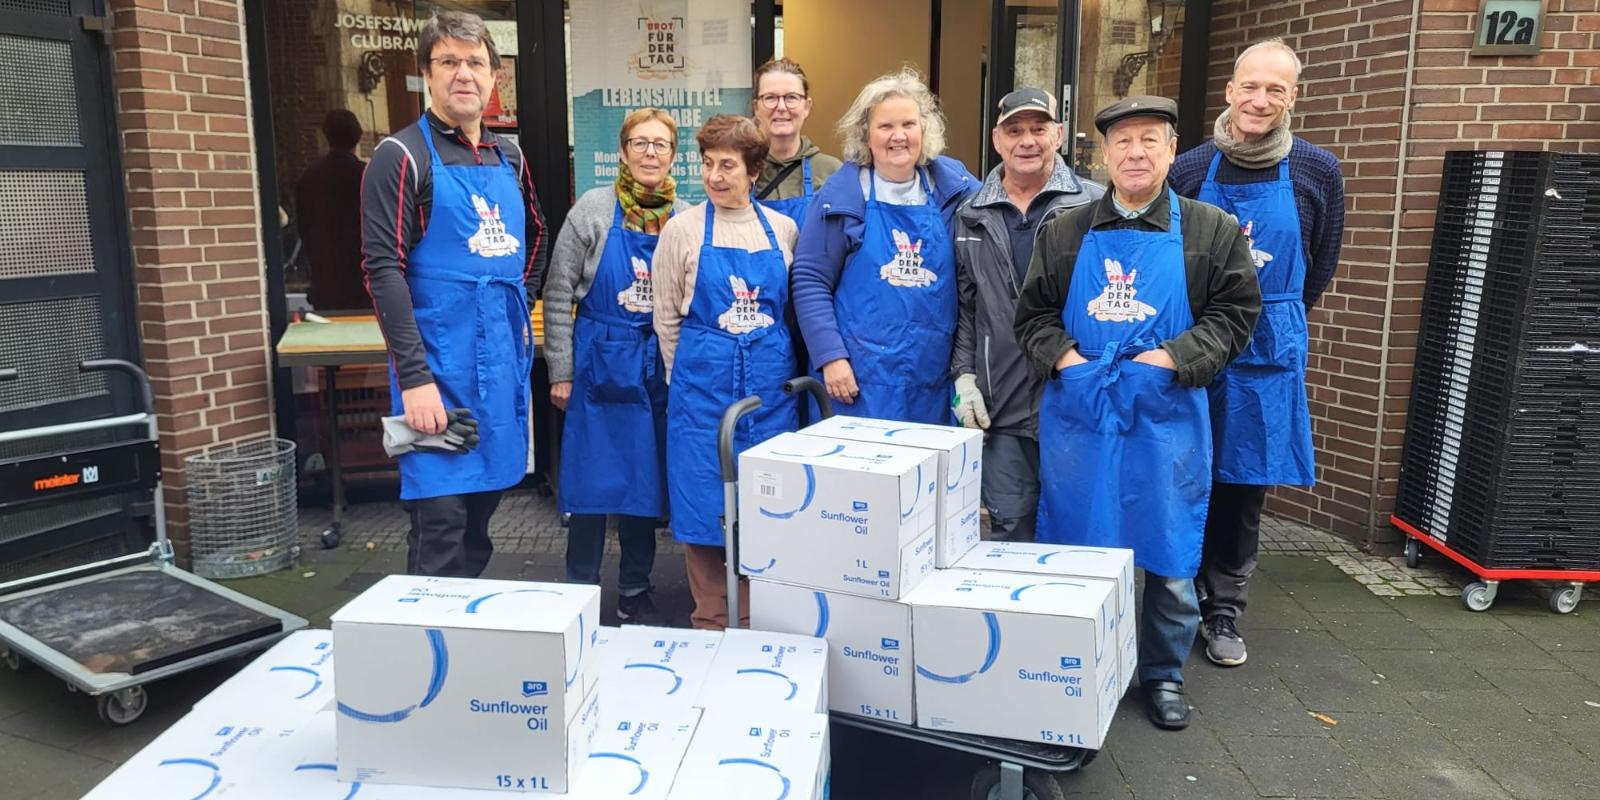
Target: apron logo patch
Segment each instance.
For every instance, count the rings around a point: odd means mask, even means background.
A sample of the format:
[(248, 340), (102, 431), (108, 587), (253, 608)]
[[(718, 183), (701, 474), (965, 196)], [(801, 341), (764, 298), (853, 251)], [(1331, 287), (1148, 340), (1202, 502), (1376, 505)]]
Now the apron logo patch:
[(634, 280), (630, 286), (617, 294), (617, 302), (627, 310), (636, 313), (651, 313), (653, 309), (653, 287), (649, 263), (635, 256), (631, 258)]
[(897, 249), (892, 260), (880, 267), (880, 278), (894, 286), (920, 288), (932, 285), (937, 279), (937, 275), (922, 266), (923, 258), (921, 254), (922, 240), (918, 240), (913, 244), (908, 234), (899, 230), (892, 230), (892, 235)]
[(1107, 283), (1101, 294), (1087, 304), (1087, 314), (1101, 322), (1131, 322), (1142, 321), (1157, 316), (1157, 309), (1136, 299), (1137, 290), (1134, 285), (1137, 277), (1137, 270), (1133, 270), (1124, 275), (1120, 261), (1108, 258), (1104, 260)]
[(775, 322), (772, 316), (762, 313), (758, 304), (760, 287), (749, 288), (743, 279), (737, 276), (730, 276), (729, 280), (734, 294), (734, 300), (730, 309), (717, 317), (718, 326), (731, 334), (740, 335), (771, 326)]
[(478, 230), (468, 240), (469, 251), (485, 258), (498, 257), (516, 254), (520, 249), (520, 242), (508, 233), (500, 214), (500, 208), (498, 204), (491, 208), (485, 198), (473, 194), (472, 199), (480, 220)]
[(1247, 240), (1247, 246), (1249, 250), (1256, 269), (1260, 270), (1269, 262), (1273, 260), (1273, 256), (1269, 253), (1263, 250), (1256, 249), (1253, 237), (1253, 220), (1241, 227), (1241, 231)]

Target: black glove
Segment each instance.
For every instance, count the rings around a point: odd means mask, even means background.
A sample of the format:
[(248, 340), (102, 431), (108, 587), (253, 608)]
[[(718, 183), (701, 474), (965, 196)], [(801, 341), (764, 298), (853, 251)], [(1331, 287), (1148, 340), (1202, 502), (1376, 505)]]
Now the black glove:
[(472, 418), (468, 409), (453, 409), (447, 412), (447, 426), (445, 431), (439, 434), (423, 434), (407, 425), (403, 416), (384, 417), (381, 421), (384, 433), (384, 449), (389, 456), (399, 456), (413, 451), (452, 454), (462, 454), (476, 447), (480, 440), (477, 430), (478, 422)]

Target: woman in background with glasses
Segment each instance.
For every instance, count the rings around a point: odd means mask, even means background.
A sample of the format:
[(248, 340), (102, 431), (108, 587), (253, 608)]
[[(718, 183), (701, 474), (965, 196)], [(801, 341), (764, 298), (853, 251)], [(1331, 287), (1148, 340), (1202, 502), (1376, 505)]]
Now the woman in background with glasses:
[(809, 94), (809, 83), (802, 68), (794, 61), (785, 58), (767, 61), (755, 71), (753, 81), (755, 94), (752, 102), (755, 120), (770, 142), (770, 149), (754, 187), (755, 198), (764, 205), (792, 219), (798, 226), (802, 224), (812, 196), (841, 165), (840, 159), (823, 153), (801, 132), (814, 104)]
[(620, 561), (618, 615), (621, 622), (655, 623), (650, 581), (656, 549), (655, 530), (665, 511), (665, 371), (653, 326), (654, 297), (651, 264), (661, 230), (674, 213), (688, 206), (677, 199), (672, 171), (678, 132), (674, 120), (663, 110), (645, 107), (626, 116), (619, 135), (620, 157), (616, 184), (587, 191), (572, 208), (557, 239), (544, 289), (546, 313), (545, 350), (550, 372), (552, 404), (566, 411), (561, 448), (559, 508), (569, 517), (566, 575), (567, 582), (599, 584), (608, 513), (619, 515)]

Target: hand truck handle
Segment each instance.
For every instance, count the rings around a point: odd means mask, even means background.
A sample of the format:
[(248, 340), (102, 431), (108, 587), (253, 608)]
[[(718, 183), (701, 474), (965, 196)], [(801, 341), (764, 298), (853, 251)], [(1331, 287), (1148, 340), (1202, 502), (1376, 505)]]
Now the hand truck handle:
[(16, 380), (20, 375), (18, 370), (13, 368), (0, 368), (0, 381)]
[(733, 444), (736, 425), (742, 417), (759, 409), (763, 405), (760, 396), (752, 395), (738, 401), (726, 409), (721, 419), (718, 437), (718, 449), (723, 483), (733, 483), (736, 479), (736, 465)]
[(809, 393), (818, 405), (821, 418), (825, 419), (834, 415), (830, 398), (822, 384), (814, 378), (809, 376), (800, 376), (787, 381), (782, 387), (785, 394), (791, 396), (802, 390)]
[(136, 383), (144, 413), (155, 414), (152, 388), (147, 375), (143, 369), (134, 363), (120, 359), (93, 359), (80, 362), (79, 372), (120, 371), (130, 376)]

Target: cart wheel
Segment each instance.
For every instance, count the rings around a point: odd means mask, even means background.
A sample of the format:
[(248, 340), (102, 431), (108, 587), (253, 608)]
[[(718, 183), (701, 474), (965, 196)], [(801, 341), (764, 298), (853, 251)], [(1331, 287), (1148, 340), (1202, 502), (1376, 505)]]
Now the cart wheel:
[(341, 541), (341, 533), (337, 525), (324, 530), (320, 535), (320, 542), (323, 549), (328, 550), (334, 549), (338, 547)]
[(137, 686), (96, 697), (97, 710), (102, 720), (111, 725), (119, 727), (130, 724), (142, 716), (148, 705), (148, 695), (142, 687)]
[(20, 673), (25, 671), (31, 666), (31, 662), (27, 661), (17, 651), (8, 649), (3, 652), (3, 661), (7, 668), (14, 672)]
[(1475, 582), (1468, 585), (1462, 590), (1461, 599), (1466, 608), (1475, 612), (1482, 612), (1488, 610), (1492, 605), (1495, 598), (1495, 592), (1486, 584), (1482, 582)]
[(1556, 590), (1552, 593), (1550, 600), (1550, 607), (1556, 614), (1569, 614), (1575, 610), (1581, 598), (1582, 590), (1582, 584), (1575, 583)]
[[(1025, 770), (1023, 774), (1023, 788), (1022, 799), (1027, 800), (1067, 800), (1064, 790), (1052, 775), (1036, 770)], [(978, 771), (974, 776), (971, 793), (972, 800), (1007, 800), (1001, 795), (1000, 770), (999, 765), (989, 765)]]
[(1405, 544), (1405, 559), (1406, 563), (1409, 568), (1416, 568), (1419, 564), (1421, 557), (1421, 549), (1420, 542), (1413, 538), (1408, 538)]

